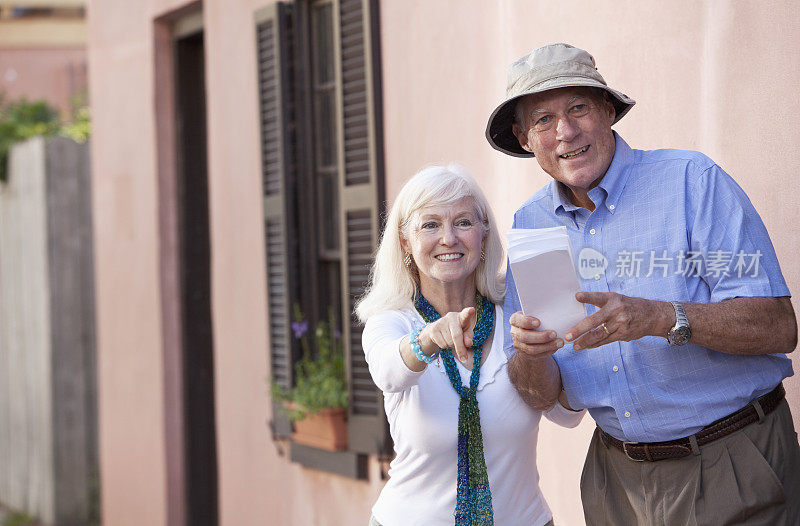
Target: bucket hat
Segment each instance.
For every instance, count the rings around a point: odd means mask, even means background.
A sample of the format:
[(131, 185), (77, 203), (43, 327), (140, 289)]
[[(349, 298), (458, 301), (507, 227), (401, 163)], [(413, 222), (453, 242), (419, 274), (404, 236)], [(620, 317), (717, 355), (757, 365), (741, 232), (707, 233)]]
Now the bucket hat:
[(588, 52), (564, 43), (554, 43), (535, 49), (509, 66), (507, 72), (506, 99), (491, 113), (486, 130), (486, 137), (493, 148), (509, 155), (517, 157), (533, 157), (534, 154), (522, 149), (512, 130), (516, 101), (524, 96), (564, 87), (583, 86), (600, 88), (609, 93), (616, 112), (614, 123), (620, 120), (636, 102), (626, 95), (609, 87), (606, 82), (597, 70), (594, 59)]

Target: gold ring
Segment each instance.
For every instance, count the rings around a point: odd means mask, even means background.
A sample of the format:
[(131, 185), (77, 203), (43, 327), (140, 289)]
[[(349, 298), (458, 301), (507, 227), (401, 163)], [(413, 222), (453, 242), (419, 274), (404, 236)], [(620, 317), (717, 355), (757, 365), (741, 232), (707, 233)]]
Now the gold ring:
[(607, 336), (610, 336), (611, 334), (606, 326), (605, 322), (600, 325), (605, 332)]

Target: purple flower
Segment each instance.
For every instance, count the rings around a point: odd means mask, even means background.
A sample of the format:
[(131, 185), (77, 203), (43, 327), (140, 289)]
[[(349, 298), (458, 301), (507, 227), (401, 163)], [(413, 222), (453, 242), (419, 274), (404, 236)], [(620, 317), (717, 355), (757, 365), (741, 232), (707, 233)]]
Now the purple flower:
[(292, 322), (291, 327), (294, 333), (295, 338), (299, 339), (308, 332), (308, 320), (299, 321)]

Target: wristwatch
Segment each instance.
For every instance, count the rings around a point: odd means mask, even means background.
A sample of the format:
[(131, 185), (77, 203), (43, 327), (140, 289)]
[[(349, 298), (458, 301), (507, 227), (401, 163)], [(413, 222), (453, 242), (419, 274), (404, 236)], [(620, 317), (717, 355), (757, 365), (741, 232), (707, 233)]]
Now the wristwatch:
[(667, 340), (670, 346), (680, 346), (685, 344), (690, 340), (692, 333), (688, 318), (682, 304), (675, 302), (671, 302), (672, 305), (675, 311), (676, 319), (676, 323), (669, 331), (667, 335)]

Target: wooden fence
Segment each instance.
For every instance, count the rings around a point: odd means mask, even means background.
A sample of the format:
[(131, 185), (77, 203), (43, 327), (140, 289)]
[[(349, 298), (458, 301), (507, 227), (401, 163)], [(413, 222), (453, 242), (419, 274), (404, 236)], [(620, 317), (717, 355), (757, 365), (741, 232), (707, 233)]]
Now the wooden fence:
[(98, 520), (99, 498), (97, 459), (96, 382), (91, 206), (88, 147), (60, 137), (46, 139), (38, 137), (12, 147), (7, 183), (0, 183), (0, 502), (11, 508), (26, 511), (48, 525), (68, 526), (90, 524)]

